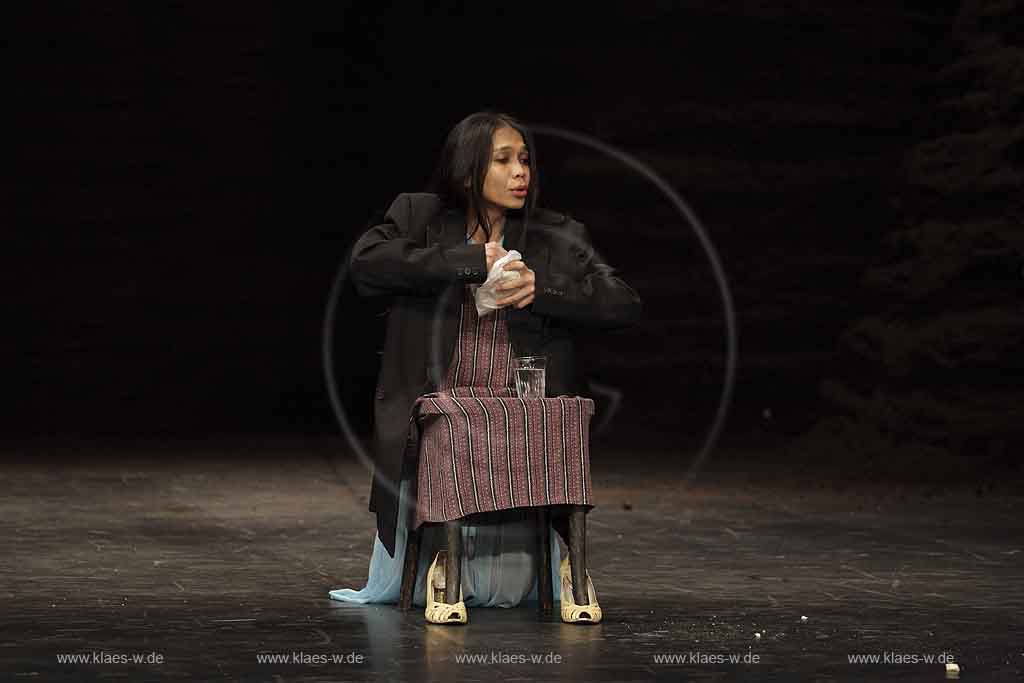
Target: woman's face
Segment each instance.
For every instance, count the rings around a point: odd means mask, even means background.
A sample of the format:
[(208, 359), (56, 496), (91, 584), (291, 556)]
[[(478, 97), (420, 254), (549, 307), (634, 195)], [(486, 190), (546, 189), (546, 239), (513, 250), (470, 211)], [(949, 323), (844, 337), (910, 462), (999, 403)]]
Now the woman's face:
[(491, 161), (486, 175), (482, 194), (485, 201), (491, 208), (503, 211), (509, 209), (520, 209), (524, 205), (530, 180), (529, 152), (520, 133), (512, 128), (504, 126), (495, 130), (493, 135)]

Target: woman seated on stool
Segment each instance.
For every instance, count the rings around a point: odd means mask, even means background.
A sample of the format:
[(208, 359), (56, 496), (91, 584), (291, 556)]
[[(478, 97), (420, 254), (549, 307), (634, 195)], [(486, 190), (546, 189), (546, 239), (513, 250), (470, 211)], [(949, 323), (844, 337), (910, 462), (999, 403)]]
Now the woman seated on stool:
[[(552, 524), (570, 550), (565, 561), (555, 537), (550, 542), (563, 621), (596, 624), (603, 617), (587, 570), (585, 514), (593, 507), (589, 466), (589, 423), (594, 401), (581, 397), (573, 343), (578, 335), (635, 324), (642, 310), (638, 295), (596, 256), (583, 225), (567, 216), (535, 207), (538, 185), (530, 131), (508, 115), (480, 111), (465, 118), (448, 134), (429, 193), (399, 194), (382, 220), (364, 233), (351, 251), (350, 274), (361, 296), (392, 296), (375, 407), (376, 456), (369, 508), (377, 514), (377, 531), (366, 588), (331, 590), (331, 598), (354, 602), (394, 602), (398, 598), (408, 530), (423, 527), (413, 603), (424, 606), (428, 622), (467, 623), (466, 606), (512, 606), (537, 599), (536, 534), (527, 512), (548, 505)], [(511, 360), (523, 355), (547, 356), (546, 398), (517, 399)], [(497, 261), (517, 250), (502, 264), (495, 299), (487, 300), (480, 289)]]

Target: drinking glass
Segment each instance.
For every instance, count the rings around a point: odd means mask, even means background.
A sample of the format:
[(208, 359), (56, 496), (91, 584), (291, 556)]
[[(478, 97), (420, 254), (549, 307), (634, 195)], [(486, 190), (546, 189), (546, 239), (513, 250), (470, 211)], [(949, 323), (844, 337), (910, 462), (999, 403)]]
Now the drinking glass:
[(546, 356), (523, 356), (512, 358), (512, 364), (517, 395), (520, 398), (545, 398), (545, 384)]

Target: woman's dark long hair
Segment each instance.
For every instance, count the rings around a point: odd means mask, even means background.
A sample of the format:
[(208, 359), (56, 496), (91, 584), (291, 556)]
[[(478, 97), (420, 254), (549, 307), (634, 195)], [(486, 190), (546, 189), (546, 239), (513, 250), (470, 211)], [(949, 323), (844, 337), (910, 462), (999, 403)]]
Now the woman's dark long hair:
[(475, 215), (489, 242), (491, 233), (491, 227), (483, 196), (484, 181), (491, 162), (494, 130), (507, 126), (517, 131), (522, 136), (530, 155), (530, 182), (523, 208), (512, 213), (521, 213), (525, 225), (536, 204), (539, 184), (536, 150), (532, 134), (527, 127), (510, 115), (486, 111), (472, 113), (454, 126), (446, 139), (433, 175), (428, 187), (428, 191), (439, 195), (446, 207), (457, 207)]

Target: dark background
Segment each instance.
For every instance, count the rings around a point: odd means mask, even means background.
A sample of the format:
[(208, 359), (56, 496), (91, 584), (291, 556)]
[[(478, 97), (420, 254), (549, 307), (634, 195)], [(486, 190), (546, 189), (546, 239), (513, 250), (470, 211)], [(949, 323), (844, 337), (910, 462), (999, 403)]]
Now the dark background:
[[(1024, 157), (1024, 20), (1019, 2), (612, 3), (580, 12), (544, 5), (468, 10), (450, 1), (423, 8), (366, 4), (164, 3), (33, 4), (8, 24), (14, 169), (7, 184), (4, 241), (6, 435), (19, 438), (179, 437), (225, 434), (337, 434), (328, 397), (321, 348), (328, 296), (343, 257), (374, 211), (385, 208), (398, 192), (422, 190), (448, 129), (471, 111), (488, 108), (597, 137), (645, 161), (686, 199), (707, 227), (729, 277), (740, 334), (740, 364), (725, 440), (773, 452), (783, 467), (830, 461), (851, 477), (1003, 478), (1018, 475), (1024, 421), (1021, 192)], [(591, 340), (585, 356), (594, 380), (623, 394), (605, 439), (689, 449), (702, 441), (722, 390), (725, 341), (722, 305), (705, 253), (683, 219), (649, 183), (602, 154), (548, 137), (539, 137), (542, 204), (586, 222), (600, 252), (643, 297), (647, 319), (635, 329)], [(338, 301), (335, 353), (342, 396), (357, 427), (367, 430), (380, 336), (379, 302), (359, 300), (348, 286)]]

